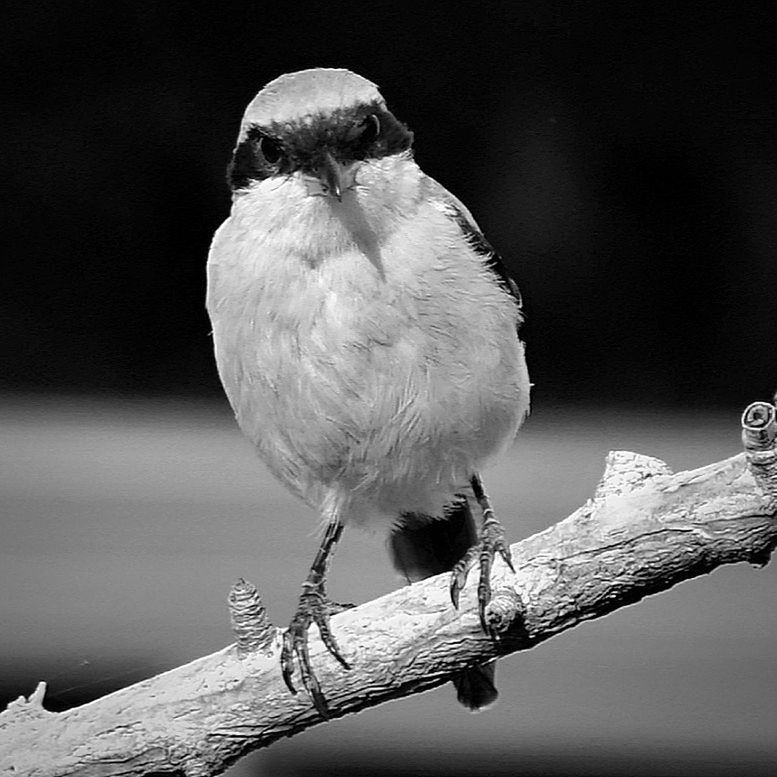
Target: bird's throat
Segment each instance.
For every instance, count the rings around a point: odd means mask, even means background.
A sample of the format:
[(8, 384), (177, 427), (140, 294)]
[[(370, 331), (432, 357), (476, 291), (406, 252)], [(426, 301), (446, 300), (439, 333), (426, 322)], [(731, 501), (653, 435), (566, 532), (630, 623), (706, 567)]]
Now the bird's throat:
[(380, 241), (374, 229), (369, 223), (361, 206), (355, 196), (349, 196), (341, 202), (334, 202), (332, 210), (334, 214), (350, 235), (359, 250), (376, 270), (381, 281), (385, 279), (384, 267), (382, 258)]

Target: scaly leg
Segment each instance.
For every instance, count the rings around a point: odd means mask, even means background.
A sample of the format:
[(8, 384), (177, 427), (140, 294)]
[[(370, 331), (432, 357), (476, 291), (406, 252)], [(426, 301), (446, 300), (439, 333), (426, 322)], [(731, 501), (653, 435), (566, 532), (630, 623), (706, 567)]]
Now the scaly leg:
[(311, 623), (315, 623), (318, 627), (322, 641), (328, 650), (347, 670), (350, 666), (341, 654), (338, 646), (329, 626), (329, 616), (333, 606), (325, 598), (325, 582), (327, 561), (342, 533), (343, 525), (334, 517), (329, 523), (307, 578), (303, 585), (297, 610), (284, 636), (281, 657), (282, 676), (291, 693), (296, 695), (297, 691), (292, 682), (295, 655), (298, 662), (302, 683), (310, 695), (317, 710), (325, 718), (329, 717), (328, 707), (315, 674), (311, 668), (308, 647), (308, 631)]
[(494, 513), (489, 497), (485, 493), (480, 475), (476, 473), (472, 477), (470, 483), (475, 497), (481, 509), (483, 519), (479, 541), (472, 546), (452, 570), (450, 592), (453, 605), (458, 608), (460, 591), (465, 584), (469, 570), (478, 558), (480, 574), (478, 590), (479, 615), (482, 628), (486, 633), (490, 633), (486, 618), (486, 608), (491, 597), (490, 575), (494, 557), (498, 553), (513, 572), (515, 572), (513, 565), (509, 546), (505, 541), (504, 529)]

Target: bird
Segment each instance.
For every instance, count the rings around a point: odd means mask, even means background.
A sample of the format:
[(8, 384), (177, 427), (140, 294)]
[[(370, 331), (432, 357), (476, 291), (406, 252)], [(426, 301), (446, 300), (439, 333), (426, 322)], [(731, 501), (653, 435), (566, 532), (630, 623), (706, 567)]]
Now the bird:
[[(392, 114), (375, 83), (345, 68), (314, 68), (282, 75), (266, 84), (246, 108), (226, 175), (232, 198), (230, 214), (213, 236), (208, 258), (206, 307), (211, 321), (217, 370), (238, 424), (272, 474), (320, 515), (321, 541), (282, 643), (280, 667), (287, 689), (296, 695), (295, 672), (322, 718), (330, 716), (328, 705), (308, 653), (308, 631), (314, 623), (326, 648), (345, 670), (350, 668), (330, 627), (330, 615), (339, 608), (326, 597), (327, 562), (347, 525), (385, 532), (393, 565), (410, 583), (445, 572), (450, 573), (450, 596), (456, 608), (470, 568), (479, 567), (478, 603), (481, 625), (486, 632), (492, 562), (499, 556), (512, 568), (509, 546), (482, 482), (481, 469), (510, 446), (529, 409), (530, 383), (519, 328), (523, 318), (519, 288), (465, 206), (416, 164), (411, 130)], [(474, 712), (491, 704), (497, 696), (493, 662), (466, 668), (453, 678), (459, 702)]]

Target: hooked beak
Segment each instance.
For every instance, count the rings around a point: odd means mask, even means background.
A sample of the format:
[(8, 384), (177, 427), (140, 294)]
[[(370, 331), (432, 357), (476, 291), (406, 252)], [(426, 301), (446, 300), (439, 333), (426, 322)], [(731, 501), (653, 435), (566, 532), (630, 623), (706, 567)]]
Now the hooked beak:
[(343, 184), (342, 177), (342, 168), (330, 153), (326, 151), (324, 160), (318, 171), (318, 177), (326, 187), (328, 194), (335, 197), (338, 201), (342, 201)]

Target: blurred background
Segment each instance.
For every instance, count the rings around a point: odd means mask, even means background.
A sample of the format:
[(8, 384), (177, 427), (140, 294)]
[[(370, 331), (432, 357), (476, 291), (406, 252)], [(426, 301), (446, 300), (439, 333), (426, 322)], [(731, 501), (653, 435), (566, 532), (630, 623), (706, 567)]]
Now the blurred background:
[[(392, 110), (415, 131), (418, 163), (467, 204), (516, 277), (526, 300), (528, 355), (534, 388), (534, 411), (513, 452), (487, 473), (489, 487), (514, 540), (562, 518), (592, 494), (608, 449), (625, 448), (663, 457), (675, 469), (699, 466), (739, 451), (738, 415), (749, 401), (770, 397), (777, 384), (775, 223), (777, 219), (777, 107), (774, 6), (527, 1), (519, 4), (278, 4), (121, 1), (4, 4), (3, 47), (11, 90), (5, 98), (0, 164), (9, 195), (1, 216), (4, 250), (0, 398), (0, 705), (47, 679), (49, 709), (66, 709), (229, 643), (225, 596), (240, 574), (258, 583), (276, 623), (288, 622), (315, 546), (315, 517), (269, 478), (237, 431), (217, 381), (204, 306), (204, 267), (211, 235), (230, 209), (224, 174), (244, 107), (264, 83), (283, 72), (315, 66), (348, 67), (378, 83)], [(314, 729), (243, 760), (231, 776), (355, 774), (773, 774), (777, 767), (776, 572), (739, 567), (723, 570), (568, 633), (500, 664), (501, 704), (476, 717), (458, 710), (450, 686)], [(382, 537), (346, 534), (330, 580), (334, 599), (366, 601), (399, 585), (385, 558)]]

